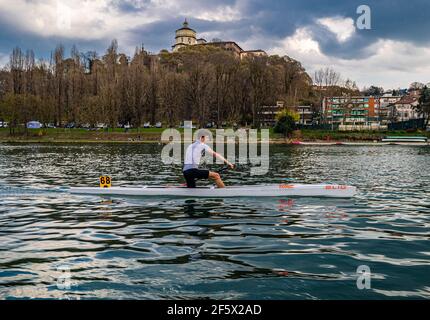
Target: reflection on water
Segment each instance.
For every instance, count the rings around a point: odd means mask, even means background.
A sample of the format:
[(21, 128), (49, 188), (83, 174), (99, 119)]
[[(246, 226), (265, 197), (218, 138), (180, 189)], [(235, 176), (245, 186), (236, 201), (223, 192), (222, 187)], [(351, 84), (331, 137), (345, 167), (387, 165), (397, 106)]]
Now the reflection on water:
[[(160, 147), (156, 145), (0, 145), (0, 298), (132, 298), (147, 299), (162, 298), (311, 299), (430, 298), (430, 280), (428, 270), (430, 262), (429, 237), (430, 214), (429, 183), (430, 150), (424, 147), (300, 147), (272, 146), (271, 151), (271, 169), (266, 177), (251, 176), (246, 172), (229, 172), (224, 175), (228, 184), (277, 183), (287, 181), (310, 183), (329, 182), (357, 185), (361, 193), (352, 199), (284, 198), (191, 199), (107, 197), (69, 195), (64, 187), (97, 185), (99, 175), (111, 174), (115, 185), (181, 184), (180, 168), (159, 164)], [(368, 265), (372, 273), (372, 289), (359, 291), (356, 286), (357, 267), (361, 265)], [(71, 288), (59, 288), (58, 281), (63, 267), (70, 271)]]

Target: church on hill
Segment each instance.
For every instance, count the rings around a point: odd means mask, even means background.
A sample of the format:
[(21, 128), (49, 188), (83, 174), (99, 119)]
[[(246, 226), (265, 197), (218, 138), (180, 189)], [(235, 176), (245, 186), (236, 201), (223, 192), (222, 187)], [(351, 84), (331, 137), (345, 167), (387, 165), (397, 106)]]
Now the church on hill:
[(231, 52), (237, 57), (241, 59), (248, 57), (267, 56), (267, 53), (263, 50), (243, 50), (236, 42), (232, 41), (216, 41), (208, 42), (202, 38), (197, 38), (197, 34), (195, 30), (189, 27), (188, 19), (185, 19), (182, 28), (176, 30), (175, 39), (175, 43), (172, 47), (173, 53), (184, 47), (194, 45), (209, 45), (219, 47), (223, 49)]

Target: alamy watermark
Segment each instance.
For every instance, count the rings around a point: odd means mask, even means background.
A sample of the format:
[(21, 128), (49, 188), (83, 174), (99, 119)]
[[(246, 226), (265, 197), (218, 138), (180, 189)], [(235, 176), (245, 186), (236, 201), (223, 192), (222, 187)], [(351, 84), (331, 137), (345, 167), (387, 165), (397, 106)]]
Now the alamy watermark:
[[(259, 130), (255, 129), (239, 129), (235, 131), (231, 129), (215, 129), (215, 137), (210, 130), (204, 129), (196, 130), (193, 135), (193, 129), (184, 129), (183, 138), (180, 132), (175, 129), (167, 129), (162, 132), (161, 141), (167, 143), (162, 150), (161, 155), (161, 159), (164, 164), (182, 164), (182, 146), (185, 153), (188, 146), (195, 141), (199, 135), (204, 134), (208, 139), (207, 145), (220, 155), (224, 157), (232, 163), (246, 165), (250, 165), (250, 175), (264, 175), (268, 173), (269, 169), (269, 129), (263, 129)], [(204, 156), (204, 161), (208, 164), (213, 164), (213, 157)], [(222, 164), (222, 160), (216, 159), (216, 163)], [(238, 155), (236, 155), (236, 149), (238, 149)], [(257, 138), (260, 134), (260, 139)], [(257, 152), (260, 148), (260, 153)]]
[(68, 266), (62, 265), (57, 267), (57, 272), (58, 270), (59, 274), (57, 278), (57, 288), (61, 290), (67, 290), (71, 289), (71, 284), (72, 286), (71, 279), (72, 278), (71, 275), (70, 269)]
[(356, 285), (359, 290), (367, 289), (371, 289), (371, 272), (369, 266), (365, 265), (359, 265), (356, 272), (358, 276), (356, 281)]
[(356, 23), (356, 27), (360, 30), (370, 30), (371, 28), (371, 10), (369, 6), (367, 5), (361, 5), (357, 7), (356, 13), (361, 15), (357, 18)]

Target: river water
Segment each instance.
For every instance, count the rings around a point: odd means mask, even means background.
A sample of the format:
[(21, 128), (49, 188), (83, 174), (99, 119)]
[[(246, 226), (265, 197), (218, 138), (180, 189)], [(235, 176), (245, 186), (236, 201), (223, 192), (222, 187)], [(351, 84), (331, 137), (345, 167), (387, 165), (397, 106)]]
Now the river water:
[[(91, 299), (96, 298), (133, 299), (179, 299), (202, 298), (227, 299), (357, 299), (430, 298), (430, 148), (399, 146), (333, 146), (329, 147), (270, 146), (270, 172), (264, 177), (250, 176), (248, 171), (228, 172), (223, 175), (227, 185), (266, 183), (334, 183), (356, 185), (360, 193), (352, 199), (291, 198), (182, 199), (176, 198), (103, 198), (96, 196), (72, 195), (67, 192), (67, 186), (98, 186), (98, 176), (105, 174), (112, 176), (114, 185), (171, 184), (183, 183), (180, 167), (160, 163), (160, 145), (118, 145), (104, 144), (45, 145), (27, 144), (23, 145), (0, 145), (0, 299), (27, 298)], [(356, 273), (360, 266), (371, 273)]]

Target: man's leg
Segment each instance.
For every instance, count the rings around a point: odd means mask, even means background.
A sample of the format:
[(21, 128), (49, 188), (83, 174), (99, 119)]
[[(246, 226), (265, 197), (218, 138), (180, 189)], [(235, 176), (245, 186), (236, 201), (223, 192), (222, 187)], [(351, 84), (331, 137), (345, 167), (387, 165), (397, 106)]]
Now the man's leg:
[(209, 172), (209, 178), (215, 181), (216, 184), (218, 188), (224, 188), (225, 186), (219, 174), (220, 173), (213, 172)]
[(187, 187), (190, 188), (195, 188), (196, 186), (195, 178), (188, 172), (184, 172), (184, 176), (186, 180)]

